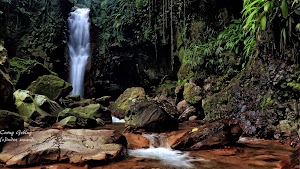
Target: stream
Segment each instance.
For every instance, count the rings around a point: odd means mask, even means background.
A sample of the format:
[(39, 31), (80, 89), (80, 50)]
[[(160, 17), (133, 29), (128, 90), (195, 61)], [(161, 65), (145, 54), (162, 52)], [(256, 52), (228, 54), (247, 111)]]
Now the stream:
[[(149, 139), (151, 144), (150, 148), (132, 150), (128, 149), (128, 155), (125, 159), (100, 166), (90, 167), (93, 169), (165, 169), (190, 169), (188, 168), (197, 169), (280, 169), (280, 161), (287, 158), (294, 149), (286, 145), (282, 145), (279, 141), (271, 140), (265, 140), (243, 137), (240, 138), (240, 139), (234, 147), (228, 147), (221, 149), (202, 150), (194, 151), (185, 151), (173, 150), (166, 145), (164, 141), (164, 134), (148, 133), (142, 135)], [(49, 165), (28, 168), (31, 169), (87, 169), (87, 166), (78, 166), (70, 164), (55, 164)], [(124, 130), (124, 123), (114, 123), (99, 127), (96, 129), (113, 129), (120, 132)], [(192, 127), (184, 124), (181, 124), (177, 132), (181, 132)]]

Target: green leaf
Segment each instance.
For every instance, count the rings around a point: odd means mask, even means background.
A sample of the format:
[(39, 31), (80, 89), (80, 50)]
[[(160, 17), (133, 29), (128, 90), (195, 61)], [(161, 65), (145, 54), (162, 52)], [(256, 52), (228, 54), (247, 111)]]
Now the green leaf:
[(61, 126), (64, 126), (70, 123), (71, 121), (71, 123), (75, 123), (77, 119), (75, 116), (69, 116), (63, 119), (59, 122), (57, 124)]
[(269, 1), (265, 3), (264, 7), (264, 11), (267, 12), (269, 11), (271, 5), (271, 1)]
[(280, 6), (282, 13), (283, 17), (286, 19), (288, 16), (288, 5), (286, 1), (287, 0), (282, 0), (281, 6)]
[(265, 30), (266, 29), (266, 25), (267, 19), (265, 15), (261, 18), (261, 26), (262, 30)]

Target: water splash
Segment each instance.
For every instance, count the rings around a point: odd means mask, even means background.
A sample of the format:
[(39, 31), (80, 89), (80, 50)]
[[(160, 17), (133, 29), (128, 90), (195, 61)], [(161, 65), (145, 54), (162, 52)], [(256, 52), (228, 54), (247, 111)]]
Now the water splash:
[(115, 123), (125, 123), (125, 120), (124, 119), (120, 119), (114, 116), (112, 116), (112, 122)]
[(149, 140), (152, 147), (145, 149), (129, 150), (128, 153), (132, 156), (142, 158), (156, 159), (161, 161), (164, 165), (171, 167), (180, 168), (194, 168), (194, 166), (193, 162), (198, 161), (208, 161), (202, 158), (196, 158), (190, 157), (189, 153), (171, 149), (168, 145), (165, 144), (166, 141), (163, 139), (167, 138), (163, 135), (159, 134), (143, 134), (143, 136)]
[(208, 161), (199, 157), (195, 159), (195, 158), (190, 157), (188, 152), (184, 152), (176, 150), (174, 150), (170, 148), (158, 147), (159, 148), (151, 147), (150, 148), (144, 149), (130, 150), (128, 151), (129, 155), (136, 157), (143, 158), (147, 158), (160, 160), (164, 165), (172, 167), (185, 168), (194, 168), (194, 166), (192, 162), (197, 161)]
[(69, 49), (70, 61), (70, 83), (72, 84), (73, 88), (72, 92), (69, 94), (77, 94), (81, 96), (82, 98), (84, 95), (84, 77), (86, 66), (87, 65), (90, 53), (90, 28), (89, 15), (90, 9), (86, 8), (81, 8), (83, 9), (78, 9), (73, 12), (71, 12), (69, 17), (68, 20), (69, 29), (70, 33), (68, 45)]

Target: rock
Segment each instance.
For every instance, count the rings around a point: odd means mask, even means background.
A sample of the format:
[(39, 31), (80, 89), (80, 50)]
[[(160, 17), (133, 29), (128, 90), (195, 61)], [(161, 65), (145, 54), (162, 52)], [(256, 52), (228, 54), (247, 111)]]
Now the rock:
[(57, 103), (42, 95), (34, 94), (29, 91), (20, 89), (14, 92), (15, 101), (15, 104), (17, 108), (17, 112), (22, 116), (24, 116), (24, 122), (28, 122), (32, 125), (43, 127), (48, 126), (54, 123), (57, 115), (62, 110), (61, 106)]
[(176, 119), (180, 116), (180, 112), (176, 110), (178, 109), (170, 102), (173, 100), (167, 99), (159, 99), (155, 101), (157, 102), (156, 103), (170, 115), (173, 117), (177, 118)]
[[(61, 120), (70, 116), (72, 116), (76, 117), (76, 125), (73, 127), (77, 126), (76, 127), (90, 128), (95, 127), (98, 125), (102, 125), (106, 123), (112, 123), (112, 119), (110, 111), (106, 108), (102, 106), (99, 104), (92, 104), (82, 107), (78, 107), (71, 109), (72, 108), (67, 108), (62, 111), (58, 114), (58, 120)], [(73, 123), (74, 123), (74, 118), (70, 121)]]
[(184, 101), (185, 99), (187, 103), (192, 104), (196, 104), (200, 102), (203, 98), (203, 90), (198, 86), (194, 83), (190, 82), (184, 85), (184, 90), (183, 95)]
[(137, 149), (146, 148), (150, 147), (150, 141), (145, 137), (139, 134), (129, 133), (123, 133), (124, 137), (125, 136), (128, 143), (128, 149)]
[(179, 102), (176, 107), (179, 112), (182, 113), (189, 107), (190, 107), (190, 103), (189, 105), (185, 100), (183, 100)]
[(126, 115), (125, 120), (125, 124), (128, 128), (130, 130), (138, 130), (140, 129), (149, 132), (162, 132), (166, 131), (177, 130), (178, 128), (178, 124), (177, 120), (165, 111), (157, 102), (153, 101), (147, 101), (149, 102), (144, 102), (133, 105), (130, 109), (130, 110)]
[(145, 100), (146, 99), (146, 95), (144, 89), (140, 87), (133, 87), (125, 90), (117, 99), (117, 100), (110, 105), (109, 108), (114, 116), (118, 118), (122, 119), (126, 116), (125, 115), (129, 110), (132, 105), (137, 104), (135, 103), (141, 100)]
[(11, 109), (13, 106), (13, 92), (14, 88), (10, 80), (10, 78), (8, 72), (8, 71), (7, 52), (3, 45), (3, 43), (0, 39), (0, 108), (3, 109)]
[(37, 131), (19, 138), (18, 138), (17, 142), (8, 142), (3, 148), (3, 150), (0, 155), (0, 161), (6, 164), (6, 166), (21, 166), (36, 165), (66, 161), (77, 164), (95, 164), (124, 158), (126, 155), (126, 147), (127, 143), (125, 137), (117, 133), (113, 130), (91, 130), (79, 129), (63, 130), (50, 129), (45, 131)]
[(227, 145), (233, 145), (238, 141), (242, 131), (238, 124), (236, 124), (236, 122), (231, 121), (227, 121), (223, 120), (225, 121), (217, 121), (209, 123), (203, 125), (193, 129), (188, 133), (185, 135), (174, 144), (171, 147), (175, 149), (186, 150), (193, 150), (206, 149), (219, 147)]
[(287, 137), (292, 136), (292, 133), (297, 132), (299, 128), (299, 124), (298, 122), (294, 122), (287, 120), (282, 120), (278, 122), (280, 123), (279, 124), (278, 127), (281, 134), (280, 135), (284, 137)]
[(73, 95), (70, 95), (66, 96), (66, 99), (69, 99), (73, 101), (80, 101), (81, 100), (80, 95), (75, 95), (77, 94)]
[(191, 121), (193, 121), (197, 119), (199, 117), (194, 115), (192, 116), (190, 116), (188, 120)]
[(283, 160), (280, 162), (281, 168), (282, 169), (295, 169), (300, 168), (300, 162), (299, 164), (300, 158), (300, 148), (299, 148), (291, 154), (288, 159)]
[[(13, 104), (13, 94), (14, 88), (12, 84), (9, 79), (8, 75), (6, 74), (1, 70), (0, 71), (0, 108), (5, 109), (11, 109)], [(1, 68), (1, 64), (0, 66)]]
[(15, 58), (10, 59), (10, 70), (9, 68), (11, 79), (12, 77), (12, 82), (18, 90), (19, 89), (26, 89), (30, 84), (32, 82), (38, 78), (40, 76), (44, 75), (55, 74), (41, 64), (34, 60), (23, 59), (15, 57)]
[(190, 106), (179, 116), (178, 120), (181, 122), (188, 120), (190, 117), (196, 115), (197, 112), (195, 108), (193, 107), (195, 106)]
[(96, 99), (96, 102), (106, 107), (110, 106), (109, 105), (109, 102), (111, 98), (111, 96), (103, 96), (101, 97)]
[[(24, 130), (24, 121), (21, 116), (16, 113), (11, 112), (6, 110), (0, 110), (0, 129), (1, 133), (0, 138), (0, 151), (6, 141), (4, 140), (8, 139), (12, 139), (18, 136), (15, 132)], [(11, 133), (13, 134), (3, 134), (2, 131)]]
[(34, 81), (28, 86), (27, 90), (28, 90), (36, 94), (39, 94), (47, 96), (49, 99), (54, 100), (58, 100), (59, 98), (67, 96), (72, 90), (72, 86), (69, 83), (58, 77), (53, 75), (45, 75), (38, 78), (38, 79)]
[(7, 51), (3, 45), (3, 41), (0, 40), (0, 70), (4, 72), (4, 73), (8, 73), (8, 66), (9, 68), (7, 60), (8, 59), (7, 55)]

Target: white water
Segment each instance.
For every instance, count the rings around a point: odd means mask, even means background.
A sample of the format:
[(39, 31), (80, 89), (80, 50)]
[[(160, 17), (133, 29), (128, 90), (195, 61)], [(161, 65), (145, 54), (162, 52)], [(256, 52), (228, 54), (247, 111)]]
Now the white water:
[(194, 168), (193, 162), (198, 161), (207, 161), (207, 160), (200, 158), (195, 159), (195, 158), (190, 157), (188, 152), (183, 152), (178, 150), (174, 150), (167, 146), (165, 147), (153, 147), (156, 146), (160, 146), (164, 142), (159, 135), (155, 135), (151, 134), (152, 135), (144, 134), (146, 135), (142, 135), (147, 138), (153, 146), (149, 147), (151, 148), (144, 149), (130, 150), (128, 151), (129, 155), (136, 157), (142, 158), (155, 159), (159, 160), (165, 165), (170, 167), (187, 168)]
[(82, 8), (84, 9), (78, 9), (73, 12), (71, 12), (69, 17), (68, 20), (69, 29), (70, 33), (68, 45), (69, 49), (70, 61), (70, 82), (73, 87), (73, 91), (69, 94), (77, 94), (81, 96), (82, 98), (84, 95), (84, 77), (86, 66), (87, 65), (90, 53), (90, 32), (89, 12), (90, 10), (86, 8)]
[(115, 123), (125, 123), (125, 120), (124, 119), (120, 119), (114, 116), (112, 116), (112, 122)]

